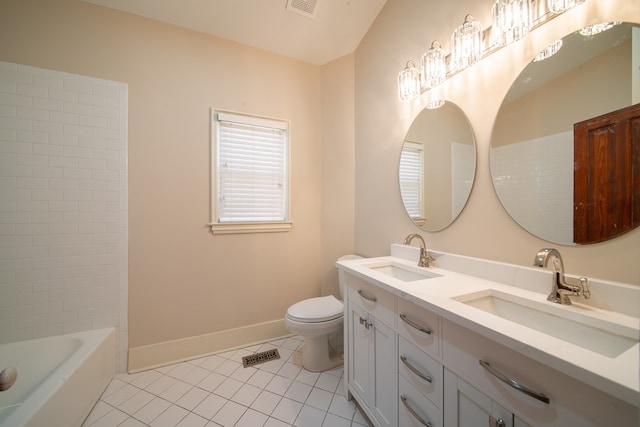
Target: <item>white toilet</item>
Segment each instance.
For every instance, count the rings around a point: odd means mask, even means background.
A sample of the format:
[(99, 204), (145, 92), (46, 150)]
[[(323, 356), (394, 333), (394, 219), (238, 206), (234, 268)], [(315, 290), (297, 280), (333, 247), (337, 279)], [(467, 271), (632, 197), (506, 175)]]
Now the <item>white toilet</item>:
[[(329, 341), (331, 336), (342, 331), (344, 312), (343, 303), (332, 295), (328, 296), (307, 299), (294, 304), (288, 308), (285, 318), (285, 325), (288, 330), (303, 337), (302, 364), (305, 369), (314, 372), (320, 372), (330, 369), (343, 363), (342, 357), (330, 348)], [(339, 269), (339, 290), (341, 298), (343, 294), (343, 273)], [(348, 260), (362, 258), (356, 255), (345, 255), (338, 260)]]

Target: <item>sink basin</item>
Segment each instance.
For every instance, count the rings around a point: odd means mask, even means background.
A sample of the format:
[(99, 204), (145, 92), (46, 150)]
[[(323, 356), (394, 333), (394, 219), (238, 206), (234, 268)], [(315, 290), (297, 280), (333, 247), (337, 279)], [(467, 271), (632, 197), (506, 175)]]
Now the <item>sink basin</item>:
[(440, 275), (429, 271), (424, 268), (418, 267), (411, 267), (391, 261), (388, 262), (371, 264), (365, 266), (373, 270), (403, 281), (408, 282), (428, 279), (431, 278), (440, 277)]
[(622, 325), (581, 313), (580, 310), (590, 310), (573, 305), (569, 308), (544, 301), (536, 301), (489, 289), (452, 298), (453, 299), (486, 312), (592, 351), (611, 358), (615, 358), (640, 342), (638, 329)]

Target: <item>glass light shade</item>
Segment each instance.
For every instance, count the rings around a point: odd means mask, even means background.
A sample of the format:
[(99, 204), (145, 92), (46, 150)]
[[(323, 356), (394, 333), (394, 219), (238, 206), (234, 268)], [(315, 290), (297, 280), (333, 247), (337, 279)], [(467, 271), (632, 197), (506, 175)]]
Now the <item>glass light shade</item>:
[(547, 3), (549, 10), (555, 13), (561, 13), (578, 5), (584, 3), (585, 0), (548, 0)]
[(622, 23), (618, 21), (613, 21), (615, 22), (600, 23), (585, 27), (579, 30), (580, 34), (587, 37), (595, 35), (608, 30), (613, 27)]
[(531, 22), (529, 4), (529, 0), (496, 0), (492, 9), (493, 24), (492, 29), (492, 45), (497, 46), (502, 46), (507, 45), (520, 39), (526, 35), (530, 29)]
[(421, 70), (420, 74), (421, 78), (421, 86), (425, 89), (433, 88), (443, 82), (446, 76), (446, 71), (445, 52), (441, 47), (439, 42), (434, 41), (431, 46), (423, 55), (420, 61), (420, 66)]
[(416, 99), (420, 94), (420, 78), (418, 70), (413, 62), (409, 61), (403, 70), (398, 75), (398, 96), (401, 101), (410, 101)]
[(534, 58), (533, 62), (538, 62), (549, 58), (557, 53), (561, 48), (563, 44), (562, 38), (553, 43), (543, 50)]
[(451, 66), (452, 70), (462, 70), (476, 63), (482, 56), (482, 25), (477, 21), (471, 15), (467, 15), (463, 24), (455, 30), (452, 36), (452, 41)]

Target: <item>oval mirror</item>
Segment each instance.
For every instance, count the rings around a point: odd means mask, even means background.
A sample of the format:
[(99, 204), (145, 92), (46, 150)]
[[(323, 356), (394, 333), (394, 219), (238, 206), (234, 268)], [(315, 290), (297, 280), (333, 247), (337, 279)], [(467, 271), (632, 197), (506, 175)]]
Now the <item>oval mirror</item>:
[(577, 31), (563, 38), (561, 48), (546, 59), (532, 61), (517, 78), (504, 99), (494, 124), (490, 148), (490, 167), (495, 191), (504, 208), (519, 225), (537, 237), (551, 242), (568, 245), (594, 243), (614, 238), (638, 226), (640, 219), (640, 112), (640, 70), (640, 27), (627, 23), (609, 23), (612, 27), (598, 35)]
[(475, 140), (471, 126), (466, 116), (458, 106), (448, 100), (442, 107), (435, 109), (425, 109), (418, 114), (407, 133), (404, 141), (399, 164), (399, 182), (402, 199), (406, 212), (415, 224), (423, 230), (432, 232), (442, 230), (451, 224), (458, 216), (468, 200), (475, 176), (476, 158)]

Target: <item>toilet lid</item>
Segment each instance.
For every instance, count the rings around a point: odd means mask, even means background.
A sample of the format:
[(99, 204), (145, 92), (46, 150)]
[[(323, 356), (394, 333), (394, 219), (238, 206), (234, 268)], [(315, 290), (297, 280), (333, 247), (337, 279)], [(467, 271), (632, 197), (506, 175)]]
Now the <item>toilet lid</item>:
[(287, 316), (294, 320), (301, 322), (313, 323), (327, 321), (343, 316), (343, 304), (332, 295), (329, 296), (312, 298), (298, 302), (289, 307), (287, 311)]

